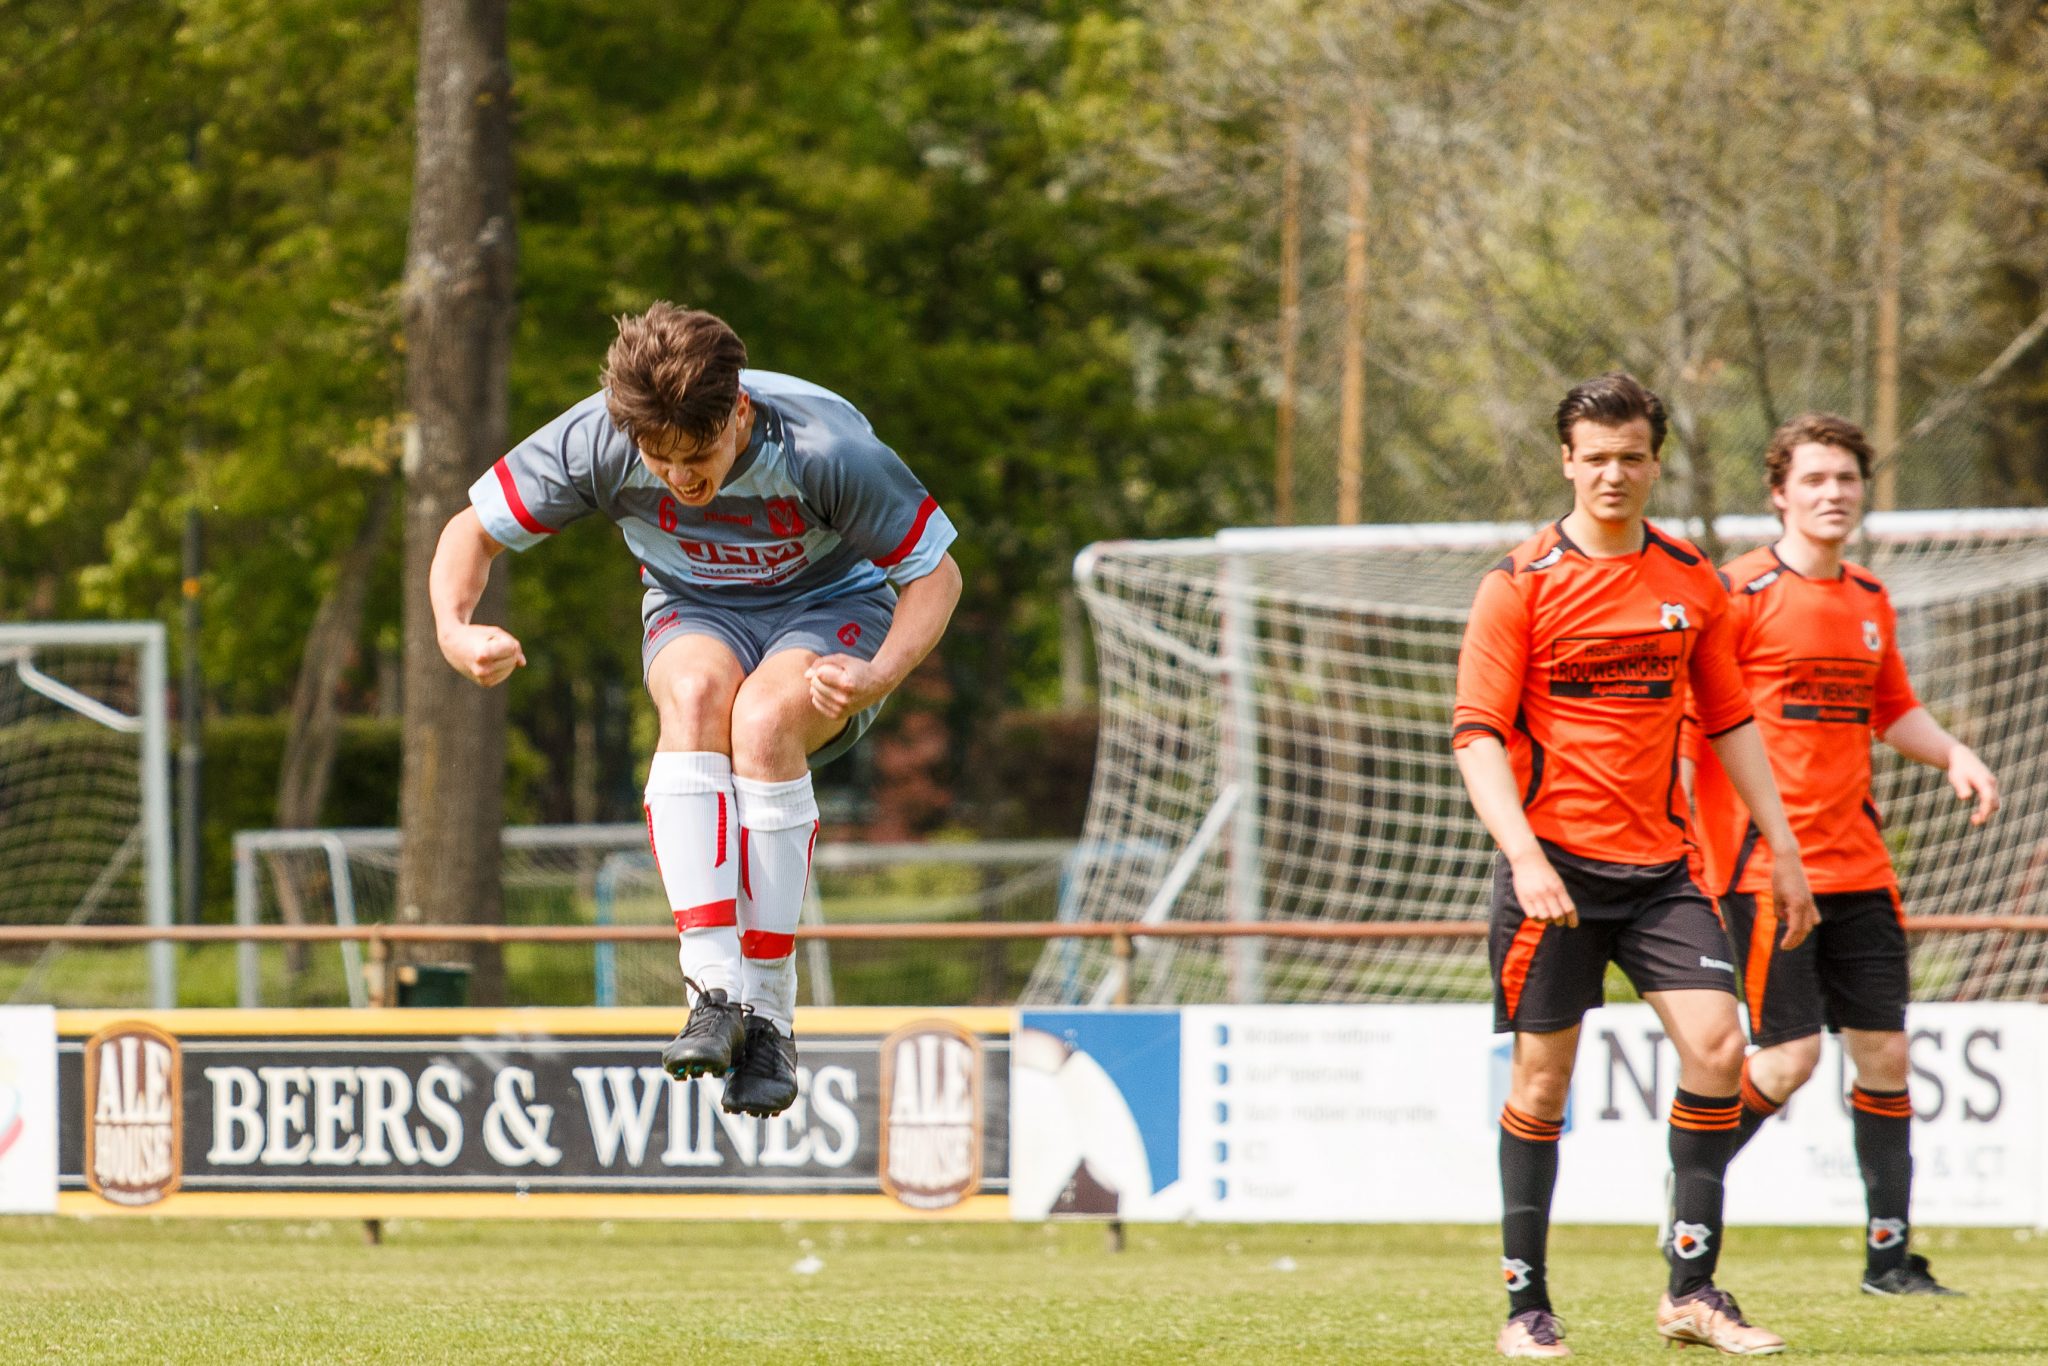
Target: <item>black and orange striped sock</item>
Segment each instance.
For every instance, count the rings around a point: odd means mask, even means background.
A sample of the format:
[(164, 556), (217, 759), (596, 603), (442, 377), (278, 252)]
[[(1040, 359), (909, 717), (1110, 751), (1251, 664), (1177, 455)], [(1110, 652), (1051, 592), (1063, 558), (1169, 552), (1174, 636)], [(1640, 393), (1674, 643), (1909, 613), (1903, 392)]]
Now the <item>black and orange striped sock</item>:
[(1855, 1149), (1866, 1189), (1867, 1210), (1866, 1249), (1867, 1273), (1874, 1276), (1904, 1264), (1907, 1253), (1912, 1165), (1910, 1148), (1911, 1104), (1907, 1091), (1878, 1092), (1856, 1085), (1850, 1095)]
[(1742, 1110), (1740, 1096), (1706, 1097), (1679, 1088), (1670, 1108), (1669, 1151), (1674, 1175), (1669, 1290), (1674, 1299), (1711, 1283), (1720, 1251), (1723, 1227), (1723, 1181), (1734, 1147)]
[(1503, 1201), (1503, 1274), (1510, 1301), (1509, 1317), (1533, 1308), (1549, 1309), (1546, 1274), (1548, 1224), (1558, 1168), (1558, 1141), (1564, 1128), (1562, 1121), (1541, 1120), (1506, 1104), (1500, 1115), (1501, 1133), (1499, 1159)]
[(1783, 1101), (1772, 1099), (1754, 1083), (1747, 1058), (1743, 1064), (1740, 1083), (1741, 1116), (1731, 1157), (1748, 1143), (1760, 1129), (1763, 1123), (1782, 1108)]

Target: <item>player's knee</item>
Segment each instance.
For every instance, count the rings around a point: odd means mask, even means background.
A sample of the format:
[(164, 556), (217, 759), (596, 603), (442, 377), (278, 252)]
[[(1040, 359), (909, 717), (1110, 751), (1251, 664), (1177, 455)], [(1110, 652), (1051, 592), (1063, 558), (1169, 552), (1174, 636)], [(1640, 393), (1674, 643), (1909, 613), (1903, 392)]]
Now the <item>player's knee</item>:
[(1902, 1089), (1907, 1084), (1909, 1065), (1907, 1037), (1903, 1031), (1859, 1032), (1854, 1037), (1850, 1046), (1859, 1084), (1869, 1089), (1888, 1091)]
[(1521, 1058), (1514, 1062), (1511, 1079), (1511, 1099), (1518, 1109), (1545, 1119), (1562, 1116), (1569, 1097), (1572, 1074), (1570, 1058), (1554, 1063), (1544, 1060)]
[(1725, 1027), (1718, 1026), (1693, 1039), (1690, 1050), (1703, 1070), (1717, 1076), (1738, 1077), (1745, 1052), (1745, 1042), (1739, 1027), (1732, 1019)]
[(1821, 1039), (1817, 1034), (1779, 1046), (1783, 1055), (1779, 1070), (1789, 1090), (1795, 1090), (1808, 1082), (1818, 1065), (1821, 1053)]
[(722, 734), (726, 728), (726, 719), (732, 707), (732, 688), (726, 680), (706, 672), (686, 672), (666, 680), (654, 696), (664, 736), (679, 740), (710, 734)]
[(801, 754), (801, 730), (808, 717), (810, 705), (807, 691), (748, 687), (733, 704), (731, 714), (732, 740), (736, 764), (742, 767), (771, 765), (785, 757), (793, 744)]

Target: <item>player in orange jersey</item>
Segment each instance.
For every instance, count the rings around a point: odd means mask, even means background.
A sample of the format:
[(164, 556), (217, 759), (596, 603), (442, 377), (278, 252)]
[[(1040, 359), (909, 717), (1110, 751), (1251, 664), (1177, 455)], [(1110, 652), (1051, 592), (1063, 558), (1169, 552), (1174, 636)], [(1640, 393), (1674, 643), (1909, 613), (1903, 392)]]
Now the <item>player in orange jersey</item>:
[(1712, 1284), (1721, 1244), (1722, 1180), (1738, 1126), (1742, 1047), (1731, 949), (1712, 904), (1687, 872), (1688, 831), (1679, 779), (1680, 730), (1689, 693), (1695, 694), (1705, 730), (1778, 856), (1773, 883), (1789, 944), (1797, 944), (1813, 922), (1813, 903), (1727, 638), (1725, 586), (1699, 550), (1648, 525), (1643, 512), (1658, 473), (1666, 419), (1661, 401), (1629, 375), (1613, 373), (1574, 387), (1556, 411), (1564, 477), (1574, 486), (1574, 510), (1515, 549), (1482, 579), (1460, 652), (1453, 743), (1473, 805), (1500, 849), (1494, 875), (1491, 940), (1497, 1029), (1515, 1031), (1510, 1093), (1501, 1117), (1504, 1270), (1510, 1314), (1496, 1347), (1508, 1357), (1555, 1357), (1569, 1354), (1547, 1293), (1544, 1254), (1560, 1137), (1583, 1012), (1601, 1003), (1606, 963), (1617, 962), (1658, 1014), (1680, 1057), (1679, 1089), (1669, 1116), (1678, 1235), (1656, 1327), (1665, 1338), (1747, 1355), (1782, 1351), (1783, 1339), (1746, 1323), (1732, 1297)]
[(1779, 943), (1769, 848), (1760, 846), (1747, 808), (1712, 755), (1699, 754), (1695, 788), (1707, 887), (1720, 894), (1742, 974), (1755, 1052), (1744, 1066), (1738, 1148), (1810, 1077), (1819, 1059), (1822, 1026), (1838, 1031), (1857, 1074), (1851, 1098), (1855, 1145), (1867, 1192), (1865, 1291), (1875, 1294), (1949, 1294), (1907, 1246), (1911, 1172), (1906, 1007), (1911, 985), (1897, 884), (1871, 793), (1871, 734), (1909, 758), (1944, 770), (1959, 799), (1975, 802), (1972, 823), (1984, 824), (1999, 807), (1992, 771), (1918, 704), (1898, 649), (1895, 613), (1880, 580), (1843, 557), (1844, 542), (1858, 526), (1872, 453), (1861, 430), (1841, 417), (1809, 413), (1785, 423), (1771, 438), (1765, 462), (1770, 495), (1785, 524), (1779, 541), (1730, 561), (1732, 641), (1819, 904), (1820, 927), (1800, 945)]

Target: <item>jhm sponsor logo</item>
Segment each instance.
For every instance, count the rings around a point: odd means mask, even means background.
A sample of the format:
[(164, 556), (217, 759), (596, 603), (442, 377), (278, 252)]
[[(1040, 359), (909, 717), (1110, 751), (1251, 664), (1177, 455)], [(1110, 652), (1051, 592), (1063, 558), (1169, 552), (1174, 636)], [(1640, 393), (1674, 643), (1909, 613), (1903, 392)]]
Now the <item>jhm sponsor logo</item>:
[(881, 1184), (888, 1193), (911, 1208), (934, 1210), (955, 1206), (978, 1188), (981, 1176), (982, 1130), (982, 1054), (976, 1036), (950, 1023), (936, 1020), (914, 1023), (890, 1035), (883, 1043), (881, 1065)]
[(179, 1046), (171, 1035), (142, 1023), (117, 1024), (90, 1037), (85, 1047), (85, 1178), (90, 1189), (110, 1202), (133, 1207), (160, 1201), (177, 1189), (182, 1163), (182, 1088)]

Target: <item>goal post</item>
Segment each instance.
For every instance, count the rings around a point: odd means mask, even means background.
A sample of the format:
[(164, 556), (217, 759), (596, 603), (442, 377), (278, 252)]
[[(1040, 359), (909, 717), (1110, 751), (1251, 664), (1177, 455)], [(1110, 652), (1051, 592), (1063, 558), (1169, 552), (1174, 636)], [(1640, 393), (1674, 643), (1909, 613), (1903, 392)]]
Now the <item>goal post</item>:
[[(1072, 907), (1083, 920), (1336, 920), (1425, 925), (1484, 921), (1494, 850), (1467, 802), (1449, 743), (1457, 651), (1478, 579), (1536, 525), (1477, 523), (1225, 530), (1210, 538), (1099, 543), (1077, 557), (1074, 576), (1095, 630), (1102, 727)], [(2008, 801), (1996, 822), (1976, 830), (1941, 778), (1880, 748), (1876, 793), (1911, 915), (2039, 911), (2048, 881), (2048, 510), (1991, 509), (1871, 514), (1849, 555), (1885, 578), (1899, 613), (1899, 639), (1923, 702), (1997, 771)], [(1481, 944), (1420, 937), (1369, 941), (1142, 941), (1127, 970), (1100, 946), (1049, 954), (1030, 991), (1040, 1001), (1483, 1001), (1491, 988)], [(1991, 934), (1941, 934), (1915, 943), (1915, 995), (1923, 999), (2010, 998), (2048, 993), (2048, 943)], [(1718, 518), (1715, 533), (1727, 556), (1777, 537), (1774, 517)]]
[[(0, 917), (18, 923), (140, 921), (154, 927), (170, 927), (173, 905), (166, 695), (166, 632), (157, 622), (0, 623)], [(175, 946), (159, 940), (146, 948), (148, 1002), (158, 1009), (177, 1005)], [(15, 991), (18, 997), (42, 981), (58, 950), (51, 946)]]

